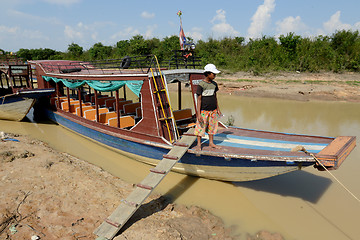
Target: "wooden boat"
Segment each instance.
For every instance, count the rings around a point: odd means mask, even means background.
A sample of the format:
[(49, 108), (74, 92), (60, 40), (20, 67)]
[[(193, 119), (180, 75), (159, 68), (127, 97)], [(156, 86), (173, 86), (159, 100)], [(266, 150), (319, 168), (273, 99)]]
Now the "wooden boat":
[[(175, 146), (188, 129), (194, 126), (196, 109), (195, 96), (196, 85), (204, 78), (202, 70), (192, 68), (178, 69), (160, 68), (154, 56), (146, 56), (99, 62), (57, 61), (33, 61), (29, 62), (35, 67), (39, 86), (44, 88), (55, 87), (57, 95), (49, 100), (51, 108), (46, 112), (49, 118), (61, 125), (92, 140), (127, 154), (144, 163), (155, 165), (162, 159), (167, 152)], [(176, 164), (172, 170), (180, 173), (212, 179), (227, 181), (247, 181), (265, 178), (297, 170), (309, 166), (314, 166), (321, 169), (320, 163), (329, 169), (337, 169), (356, 145), (356, 138), (351, 136), (331, 137), (312, 136), (255, 130), (224, 126), (220, 128), (214, 139), (216, 144), (220, 145), (222, 149), (210, 149), (207, 145), (208, 138), (204, 138), (203, 150), (197, 152), (194, 148), (195, 144), (189, 146), (185, 154)], [(191, 86), (194, 105), (192, 109), (181, 109), (181, 86), (184, 82)], [(171, 105), (168, 92), (168, 84), (178, 84), (179, 90), (177, 111)], [(132, 90), (136, 97), (136, 102), (129, 101), (128, 89)], [(300, 146), (305, 151), (291, 151)]]
[(30, 65), (26, 64), (19, 59), (12, 57), (12, 58), (0, 59), (0, 72), (1, 76), (0, 81), (0, 119), (7, 120), (20, 121), (24, 118), (35, 103), (37, 99), (41, 97), (50, 95), (54, 93), (54, 89), (34, 89), (33, 86), (34, 82), (31, 76), (31, 72)]

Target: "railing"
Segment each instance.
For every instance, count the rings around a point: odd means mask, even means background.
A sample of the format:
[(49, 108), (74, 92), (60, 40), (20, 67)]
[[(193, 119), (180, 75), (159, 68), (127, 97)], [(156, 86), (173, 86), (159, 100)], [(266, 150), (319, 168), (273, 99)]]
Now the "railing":
[(168, 62), (168, 68), (170, 69), (174, 69), (185, 68), (185, 69), (189, 68), (198, 69), (196, 68), (201, 68), (201, 57), (199, 57), (195, 56), (195, 52), (192, 50), (174, 50), (174, 55)]
[(97, 74), (109, 74), (109, 72), (114, 73), (125, 73), (130, 72), (127, 70), (133, 70), (134, 73), (148, 73), (152, 63), (154, 62), (154, 55), (148, 55), (146, 56), (133, 56), (129, 57), (127, 56), (121, 59), (113, 59), (93, 61), (65, 61), (61, 60), (57, 61), (52, 61), (41, 63), (40, 64), (46, 73), (60, 73), (65, 74), (72, 73), (81, 72), (81, 74), (91, 74), (97, 71)]
[[(61, 60), (47, 61), (40, 64), (46, 73), (69, 74), (73, 73), (86, 74), (118, 74), (128, 73), (147, 74), (156, 61), (154, 60), (155, 56), (153, 55), (148, 55), (144, 56), (129, 56), (119, 59), (113, 59), (93, 61), (77, 61)], [(169, 60), (161, 62), (162, 69), (167, 68), (165, 69), (193, 68), (191, 69), (201, 68), (201, 57), (196, 57), (194, 51), (190, 50), (174, 50), (174, 56)]]

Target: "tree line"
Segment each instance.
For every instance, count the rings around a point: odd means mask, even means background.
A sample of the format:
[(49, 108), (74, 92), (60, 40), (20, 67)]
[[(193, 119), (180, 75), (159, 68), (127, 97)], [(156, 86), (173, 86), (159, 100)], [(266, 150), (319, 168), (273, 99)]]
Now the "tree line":
[[(344, 30), (336, 32), (329, 36), (320, 35), (315, 37), (302, 37), (293, 33), (276, 37), (263, 36), (262, 38), (245, 40), (245, 37), (227, 37), (219, 40), (211, 38), (204, 40), (199, 40), (196, 44), (195, 54), (202, 58), (203, 66), (207, 63), (213, 63), (219, 67), (233, 72), (240, 71), (250, 71), (256, 74), (264, 72), (279, 71), (303, 71), (310, 72), (329, 71), (336, 72), (351, 71), (356, 72), (360, 71), (360, 37), (358, 31)], [(75, 43), (71, 43), (65, 52), (56, 51), (48, 48), (42, 49), (21, 49), (15, 54), (25, 60), (58, 59), (81, 60), (86, 61), (108, 59), (117, 59), (127, 56), (134, 56), (154, 54), (161, 61), (170, 60), (175, 49), (180, 49), (178, 36), (172, 36), (161, 39), (156, 38), (146, 39), (140, 35), (135, 35), (131, 39), (118, 41), (114, 46), (107, 46), (100, 43), (95, 43), (92, 47), (87, 50)]]

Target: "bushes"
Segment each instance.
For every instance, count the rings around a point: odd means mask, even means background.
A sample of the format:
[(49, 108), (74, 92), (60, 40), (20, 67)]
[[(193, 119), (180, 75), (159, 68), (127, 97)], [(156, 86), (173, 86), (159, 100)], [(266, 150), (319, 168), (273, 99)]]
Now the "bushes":
[[(263, 72), (276, 71), (280, 70), (285, 71), (306, 71), (310, 72), (327, 71), (341, 72), (342, 71), (360, 71), (360, 39), (358, 31), (343, 30), (336, 32), (330, 36), (302, 37), (289, 32), (287, 35), (282, 35), (277, 38), (264, 36), (262, 38), (245, 40), (245, 38), (241, 37), (217, 39), (209, 38), (207, 41), (199, 40), (196, 45), (196, 55), (202, 57), (203, 66), (207, 63), (212, 63), (223, 69), (234, 71), (251, 71), (256, 74)], [(101, 43), (94, 44), (89, 50), (83, 52), (83, 48), (74, 43), (69, 45), (67, 52), (63, 53), (49, 49), (20, 49), (17, 54), (26, 59), (66, 59), (93, 60), (109, 58), (120, 58), (127, 56), (155, 54), (160, 61), (169, 60), (173, 54), (173, 50), (180, 49), (178, 36), (172, 35), (161, 40), (156, 38), (146, 39), (141, 35), (137, 35), (128, 40), (122, 40), (117, 42), (115, 46), (105, 46)]]

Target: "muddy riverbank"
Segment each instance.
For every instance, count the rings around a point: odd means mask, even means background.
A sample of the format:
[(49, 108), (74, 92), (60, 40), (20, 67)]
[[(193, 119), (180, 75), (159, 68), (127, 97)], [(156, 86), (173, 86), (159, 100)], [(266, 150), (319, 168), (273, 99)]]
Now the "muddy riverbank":
[(224, 94), (229, 94), (242, 96), (266, 98), (276, 98), (292, 100), (307, 101), (311, 100), (334, 101), (339, 101), (360, 102), (360, 73), (303, 73), (297, 72), (293, 73), (285, 72), (269, 73), (256, 76), (248, 72), (228, 73), (224, 72), (217, 77), (220, 88)]
[[(10, 134), (6, 136), (17, 141), (0, 141), (0, 194), (1, 198), (0, 207), (0, 235), (2, 239), (29, 239), (33, 236), (37, 236), (41, 239), (97, 239), (92, 232), (120, 203), (133, 189), (133, 185), (125, 182), (96, 166), (64, 153), (58, 152), (51, 148), (44, 142), (24, 136)], [(222, 221), (208, 211), (195, 206), (185, 206), (172, 203), (170, 199), (165, 196), (151, 195), (115, 239), (211, 239), (236, 239), (241, 236), (234, 236), (231, 229), (224, 226)], [(244, 233), (249, 239), (282, 239), (279, 234), (262, 231), (254, 236)]]

